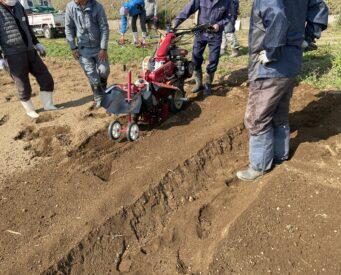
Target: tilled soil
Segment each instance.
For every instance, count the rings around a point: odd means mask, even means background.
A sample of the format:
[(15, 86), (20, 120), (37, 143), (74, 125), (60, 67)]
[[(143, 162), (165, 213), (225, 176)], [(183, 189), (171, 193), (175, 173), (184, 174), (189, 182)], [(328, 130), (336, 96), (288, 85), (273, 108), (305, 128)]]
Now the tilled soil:
[[(248, 134), (242, 123), (247, 96), (245, 69), (241, 71), (237, 79), (227, 83), (216, 83), (214, 96), (204, 99), (190, 95), (190, 100), (185, 109), (154, 129), (143, 128), (142, 137), (133, 144), (123, 139), (114, 143), (107, 138), (107, 124), (114, 119), (103, 110), (92, 110), (89, 87), (78, 64), (49, 59), (47, 63), (57, 82), (55, 102), (66, 107), (63, 111), (45, 112), (34, 122), (25, 116), (14, 94), (13, 85), (8, 75), (0, 74), (0, 90), (5, 96), (0, 101), (1, 158), (0, 163), (0, 274), (215, 274), (316, 273), (341, 274), (341, 192), (341, 91), (320, 91), (304, 84), (296, 88), (291, 107), (292, 143), (291, 159), (254, 183), (241, 182), (234, 176), (237, 170), (247, 165)], [(120, 66), (114, 66), (110, 83), (124, 81), (126, 72), (122, 72)], [(32, 98), (36, 106), (40, 106), (38, 96)], [(192, 87), (188, 82), (186, 91)]]

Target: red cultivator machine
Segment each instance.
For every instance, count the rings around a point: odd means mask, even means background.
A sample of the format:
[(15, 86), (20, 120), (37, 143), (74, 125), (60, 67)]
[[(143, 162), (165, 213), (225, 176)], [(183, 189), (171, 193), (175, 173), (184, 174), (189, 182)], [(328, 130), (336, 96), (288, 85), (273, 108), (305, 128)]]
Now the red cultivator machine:
[(168, 32), (157, 48), (154, 57), (148, 57), (143, 60), (143, 75), (133, 84), (131, 80), (131, 72), (128, 73), (128, 83), (124, 85), (114, 85), (108, 88), (106, 91), (101, 104), (107, 111), (116, 115), (127, 115), (128, 124), (124, 127), (117, 119), (110, 124), (108, 130), (109, 137), (114, 140), (119, 139), (122, 134), (126, 134), (127, 140), (132, 141), (138, 140), (139, 134), (139, 129), (138, 122), (143, 121), (155, 126), (168, 118), (170, 112), (176, 113), (181, 110), (185, 102), (184, 81), (192, 76), (193, 72), (193, 63), (187, 59), (188, 51), (179, 47), (178, 43), (184, 35), (208, 30), (212, 27), (209, 25), (200, 25), (193, 28)]

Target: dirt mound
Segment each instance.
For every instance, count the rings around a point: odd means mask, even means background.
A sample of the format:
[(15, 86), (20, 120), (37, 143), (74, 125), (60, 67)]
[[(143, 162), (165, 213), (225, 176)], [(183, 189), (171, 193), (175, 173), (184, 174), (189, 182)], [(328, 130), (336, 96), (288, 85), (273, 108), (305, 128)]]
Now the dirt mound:
[[(67, 126), (50, 126), (37, 129), (33, 126), (29, 126), (21, 130), (20, 130), (14, 138), (14, 140), (21, 140), (26, 141), (25, 150), (32, 150), (33, 152), (32, 158), (37, 157), (49, 157), (56, 154), (57, 151), (61, 150), (61, 147), (68, 146), (72, 143), (68, 135), (70, 132), (70, 128)], [(41, 123), (42, 120), (38, 120), (40, 121), (36, 123)]]

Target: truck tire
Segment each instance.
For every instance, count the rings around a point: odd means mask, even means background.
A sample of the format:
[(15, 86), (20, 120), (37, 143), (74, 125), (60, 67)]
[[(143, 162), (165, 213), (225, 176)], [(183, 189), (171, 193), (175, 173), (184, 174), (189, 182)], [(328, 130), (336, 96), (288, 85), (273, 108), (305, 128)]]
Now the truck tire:
[(47, 39), (51, 39), (54, 38), (54, 33), (53, 28), (52, 30), (49, 26), (45, 26), (43, 29), (43, 33), (45, 38)]

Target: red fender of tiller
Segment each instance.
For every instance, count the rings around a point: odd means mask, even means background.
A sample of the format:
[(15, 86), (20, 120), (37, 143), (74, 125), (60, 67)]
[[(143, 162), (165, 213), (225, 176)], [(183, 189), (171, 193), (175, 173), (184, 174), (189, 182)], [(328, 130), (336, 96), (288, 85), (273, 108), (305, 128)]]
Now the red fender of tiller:
[(174, 63), (170, 61), (169, 61), (156, 70), (147, 74), (145, 74), (145, 80), (149, 82), (164, 82), (171, 77), (174, 71)]
[(158, 49), (155, 55), (156, 60), (165, 58), (167, 55), (170, 47), (172, 43), (172, 41), (175, 37), (175, 34), (173, 33), (168, 33)]

